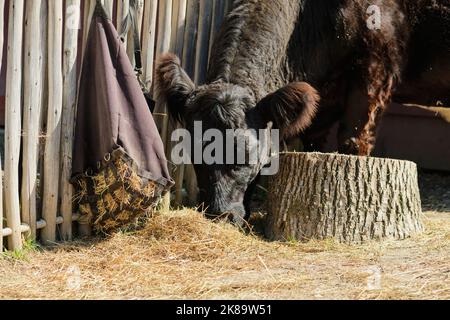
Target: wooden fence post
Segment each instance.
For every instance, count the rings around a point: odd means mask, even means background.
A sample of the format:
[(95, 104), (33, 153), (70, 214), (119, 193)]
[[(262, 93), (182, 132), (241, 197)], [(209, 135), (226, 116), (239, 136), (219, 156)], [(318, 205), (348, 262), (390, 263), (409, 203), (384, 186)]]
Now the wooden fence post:
[[(3, 172), (1, 162), (1, 156), (0, 159), (0, 253), (4, 252), (3, 251)], [(0, 0), (0, 49), (1, 47), (0, 54), (0, 69), (1, 71), (3, 56), (4, 34), (4, 18), (5, 0)]]
[[(158, 0), (147, 0), (144, 4), (144, 16), (142, 38), (142, 53), (143, 73), (143, 77), (145, 85), (149, 90), (152, 88), (153, 82), (154, 60), (155, 54), (156, 29), (156, 25), (158, 17)], [(162, 211), (170, 209), (170, 198), (169, 199), (169, 205), (167, 205), (167, 194), (166, 197), (165, 202), (163, 205)]]
[(186, 21), (187, 7), (187, 0), (178, 0), (179, 2), (178, 8), (178, 12), (176, 28), (176, 38), (175, 43), (173, 47), (173, 51), (177, 54), (180, 59), (182, 58), (183, 50), (184, 39), (186, 27), (187, 19)]
[(225, 12), (227, 13), (231, 11), (233, 7), (234, 3), (234, 0), (224, 0), (226, 1), (225, 8)]
[(226, 11), (226, 4), (227, 0), (214, 0), (213, 5), (213, 12), (211, 26), (210, 38), (209, 43), (209, 47), (208, 64), (209, 66), (209, 60), (213, 44), (214, 44), (215, 38), (219, 31), (225, 16), (227, 12)]
[[(172, 0), (166, 0), (161, 2), (160, 1), (158, 24), (157, 50), (156, 55), (157, 60), (161, 54), (170, 51), (171, 34), (172, 28), (171, 24), (172, 14)], [(167, 109), (166, 105), (162, 104), (157, 101), (155, 111), (155, 120), (160, 132), (161, 136), (163, 142), (166, 143), (167, 139), (167, 135), (168, 119)]]
[(209, 43), (211, 30), (212, 14), (212, 2), (209, 0), (200, 0), (200, 6), (198, 24), (198, 33), (196, 50), (195, 69), (195, 83), (198, 85), (204, 84), (206, 78), (208, 57), (209, 55)]
[[(3, 251), (3, 236), (4, 238), (3, 231), (3, 173), (1, 161), (1, 156), (0, 159), (0, 255)], [(0, 8), (2, 4), (0, 2)]]
[[(67, 24), (68, 20), (66, 16), (66, 24), (64, 30), (63, 79), (64, 79), (63, 96), (62, 125), (61, 134), (62, 138), (61, 143), (61, 212), (63, 219), (63, 223), (61, 226), (61, 238), (66, 241), (70, 241), (73, 237), (72, 232), (73, 198), (73, 187), (70, 182), (72, 167), (72, 152), (74, 133), (74, 128), (77, 93), (77, 71), (76, 60), (78, 51), (77, 42), (79, 26), (74, 26)], [(66, 15), (68, 7), (75, 8), (80, 12), (80, 0), (66, 0)]]
[(89, 32), (89, 29), (93, 14), (94, 10), (95, 10), (96, 2), (95, 0), (84, 0), (83, 24), (83, 35), (81, 49), (82, 47), (82, 51), (81, 53), (83, 57), (84, 55), (85, 47), (87, 40)]
[[(183, 49), (183, 54), (182, 65), (191, 78), (195, 78), (195, 68), (197, 36), (198, 29), (199, 9), (200, 4), (199, 0), (188, 0), (188, 4), (186, 16), (186, 25)], [(197, 201), (197, 196), (198, 192), (196, 176), (193, 165), (185, 165), (186, 186), (188, 195), (188, 205), (195, 205)]]
[[(81, 56), (81, 65), (83, 65), (85, 51), (91, 23), (96, 4), (95, 0), (84, 0), (83, 24), (82, 28), (83, 32), (83, 38), (81, 48), (82, 49)], [(92, 229), (89, 224), (84, 224), (78, 223), (78, 235), (82, 237), (86, 237), (91, 235)], [(80, 78), (77, 78), (77, 90), (78, 92)]]
[(61, 132), (61, 117), (63, 97), (62, 56), (63, 9), (63, 2), (59, 0), (49, 0), (48, 3), (48, 54), (49, 58), (48, 67), (49, 97), (47, 120), (47, 128), (44, 161), (43, 209), (42, 216), (47, 225), (41, 232), (41, 238), (44, 243), (49, 242), (54, 242), (56, 239), (56, 223), (58, 207), (59, 175)]
[[(185, 33), (186, 23), (187, 4), (187, 0), (177, 0), (176, 6), (174, 3), (174, 7), (177, 7), (177, 11), (173, 13), (178, 15), (177, 16), (175, 23), (172, 24), (172, 31), (173, 35), (172, 40), (171, 51), (175, 53), (181, 60), (183, 53), (183, 46)], [(183, 205), (183, 185), (184, 179), (185, 165), (181, 164), (176, 167), (176, 171), (174, 172), (175, 188), (175, 194), (174, 205), (178, 207)], [(179, 123), (174, 129), (182, 127), (179, 125)], [(168, 141), (168, 144), (171, 144), (171, 141)], [(169, 136), (170, 138), (170, 131)]]
[(102, 2), (104, 6), (109, 18), (113, 21), (113, 14), (114, 4), (114, 0), (103, 0)]
[[(143, 0), (131, 0), (130, 7), (132, 6), (136, 9), (135, 16), (136, 21), (138, 29), (139, 39), (141, 41), (142, 24), (144, 12), (144, 4)], [(127, 50), (127, 54), (134, 68), (136, 63), (135, 58), (135, 54), (134, 31), (134, 26), (130, 26), (127, 35), (126, 46)], [(129, 9), (127, 13), (129, 13)]]
[(4, 22), (5, 6), (5, 0), (0, 0), (0, 49), (1, 47), (0, 54), (0, 69), (1, 71), (3, 56), (4, 36), (4, 26), (5, 20)]
[(10, 2), (8, 34), (8, 58), (5, 107), (6, 111), (5, 150), (5, 193), (6, 215), (7, 223), (12, 232), (8, 242), (8, 249), (13, 250), (22, 249), (22, 236), (20, 228), (19, 172), (18, 171), (19, 165), (21, 134), (21, 100), (22, 78), (22, 49), (24, 0), (16, 0)]
[(144, 10), (143, 35), (142, 45), (143, 67), (143, 76), (146, 87), (150, 89), (153, 83), (153, 76), (155, 49), (156, 30), (157, 12), (158, 4), (158, 0), (145, 0)]
[(186, 16), (186, 22), (183, 47), (182, 63), (183, 67), (191, 78), (194, 78), (195, 68), (195, 53), (196, 47), (198, 26), (199, 10), (199, 0), (188, 0)]
[[(160, 1), (159, 13), (159, 17), (157, 47), (156, 58), (158, 58), (161, 54), (170, 50), (172, 27), (172, 10), (173, 4), (172, 0), (166, 0), (161, 2)], [(159, 129), (162, 141), (165, 143), (166, 151), (167, 151), (168, 120), (167, 106), (156, 100), (155, 114), (155, 121)], [(168, 192), (164, 197), (161, 211), (165, 212), (170, 209), (170, 192)]]
[(30, 239), (35, 240), (36, 236), (37, 208), (37, 195), (38, 151), (41, 117), (41, 111), (43, 99), (44, 74), (43, 69), (45, 38), (43, 34), (46, 30), (46, 26), (41, 18), (42, 0), (35, 0), (26, 2), (25, 30), (24, 41), (25, 48), (24, 61), (24, 77), (23, 81), (24, 93), (23, 121), (22, 166), (21, 210), (22, 216), (22, 222), (26, 224), (30, 227)]
[[(123, 22), (126, 18), (129, 12), (130, 4), (130, 0), (118, 0), (117, 3), (117, 30), (119, 34), (120, 35), (122, 31), (122, 26)], [(124, 45), (126, 49), (127, 47), (128, 40), (126, 37), (124, 40)]]

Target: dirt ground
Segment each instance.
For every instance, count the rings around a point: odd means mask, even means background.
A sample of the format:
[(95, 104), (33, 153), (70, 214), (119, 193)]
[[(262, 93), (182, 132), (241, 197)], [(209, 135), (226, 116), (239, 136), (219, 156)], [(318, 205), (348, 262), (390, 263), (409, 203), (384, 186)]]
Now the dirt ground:
[(221, 222), (211, 222), (192, 210), (177, 211), (151, 219), (145, 229), (133, 234), (118, 234), (108, 239), (68, 244), (45, 250), (28, 245), (27, 250), (0, 258), (0, 298), (38, 299), (42, 298), (55, 299), (237, 299), (450, 299), (450, 175), (439, 175), (422, 173), (421, 182), (426, 232), (403, 241), (372, 242), (359, 246), (348, 246), (329, 241), (302, 243), (270, 243), (255, 234), (245, 234), (231, 225)]

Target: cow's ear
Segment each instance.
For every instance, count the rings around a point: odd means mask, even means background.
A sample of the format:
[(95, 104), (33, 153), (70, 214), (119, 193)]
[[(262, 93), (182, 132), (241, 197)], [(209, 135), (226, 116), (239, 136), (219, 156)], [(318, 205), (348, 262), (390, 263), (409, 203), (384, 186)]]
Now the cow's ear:
[(304, 82), (292, 82), (284, 87), (268, 95), (259, 102), (256, 108), (266, 122), (273, 122), (273, 129), (280, 129), (280, 138), (287, 139), (297, 135), (310, 126), (316, 114), (320, 97), (317, 91), (311, 86)]
[(185, 105), (188, 98), (195, 90), (195, 85), (181, 66), (179, 58), (173, 54), (167, 53), (160, 57), (156, 65), (156, 77), (155, 81), (156, 97), (157, 101), (163, 101), (167, 103), (170, 114), (177, 120), (181, 120), (183, 117)]

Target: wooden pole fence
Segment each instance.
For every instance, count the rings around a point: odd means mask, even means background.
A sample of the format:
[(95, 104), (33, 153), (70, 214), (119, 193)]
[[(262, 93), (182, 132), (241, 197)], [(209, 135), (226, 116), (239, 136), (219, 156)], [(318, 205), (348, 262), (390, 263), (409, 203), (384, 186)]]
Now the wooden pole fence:
[[(3, 205), (3, 179), (2, 160), (0, 156), (0, 255), (3, 251), (3, 239), (5, 236), (3, 232), (3, 222), (4, 218)], [(3, 54), (4, 34), (4, 13), (3, 15), (5, 8), (5, 0), (0, 0), (0, 70), (1, 70), (3, 58)]]
[[(73, 207), (72, 203), (73, 195), (73, 188), (69, 181), (71, 176), (72, 160), (72, 154), (74, 130), (74, 121), (76, 109), (77, 95), (77, 68), (76, 64), (78, 49), (78, 29), (79, 25), (70, 25), (70, 21), (66, 19), (64, 31), (63, 68), (63, 100), (61, 137), (62, 135), (61, 145), (61, 213), (64, 220), (61, 227), (61, 238), (64, 240), (72, 240), (72, 221), (69, 220), (73, 213)], [(76, 8), (80, 13), (80, 0), (66, 0), (66, 12), (71, 8)]]
[(49, 95), (47, 115), (47, 122), (44, 159), (43, 200), (42, 216), (48, 225), (41, 232), (41, 240), (52, 242), (56, 241), (56, 222), (58, 207), (59, 185), (60, 172), (59, 171), (61, 139), (61, 121), (63, 97), (62, 55), (63, 21), (63, 2), (59, 0), (48, 0), (48, 50), (49, 54), (48, 67), (48, 87)]
[[(80, 236), (90, 234), (89, 226), (80, 225), (73, 229), (73, 222), (78, 221), (79, 215), (73, 211), (73, 188), (69, 182), (71, 173), (73, 141), (80, 68), (96, 0), (9, 0), (0, 0), (0, 48), (7, 45), (5, 109), (5, 142), (3, 165), (4, 177), (0, 182), (0, 252), (6, 245), (9, 250), (21, 249), (24, 237), (50, 244), (61, 240), (72, 241), (76, 230)], [(129, 13), (130, 7), (136, 5), (136, 16), (142, 48), (143, 79), (148, 91), (153, 90), (154, 68), (156, 59), (166, 52), (171, 51), (180, 57), (182, 65), (198, 85), (204, 82), (212, 44), (224, 17), (231, 4), (232, 0), (101, 0), (106, 12), (120, 31), (122, 23)], [(171, 166), (176, 185), (172, 191), (172, 198), (177, 206), (196, 203), (197, 187), (195, 173), (191, 165)], [(170, 138), (172, 131), (180, 127), (170, 122), (166, 106), (158, 101), (154, 117), (161, 134), (169, 161), (173, 144)], [(134, 47), (133, 34), (131, 29), (124, 40), (130, 60), (134, 63)], [(164, 210), (168, 211), (171, 195), (166, 194)], [(3, 18), (6, 9), (9, 20), (7, 27)], [(6, 33), (8, 41), (3, 43)], [(0, 49), (0, 67), (2, 60)]]
[(24, 0), (16, 0), (9, 3), (9, 11), (8, 41), (7, 60), (7, 72), (5, 106), (6, 111), (5, 128), (5, 190), (6, 218), (7, 226), (11, 228), (12, 232), (8, 240), (8, 249), (13, 250), (22, 248), (22, 235), (19, 229), (21, 222), (19, 190), (19, 164), (21, 137), (21, 107), (22, 101), (21, 97), (22, 83), (22, 54), (23, 32), (24, 10)]
[(24, 78), (23, 83), (24, 91), (23, 96), (24, 100), (23, 113), (23, 125), (22, 152), (23, 154), (22, 169), (21, 205), (22, 221), (30, 226), (30, 239), (36, 239), (37, 203), (38, 173), (38, 152), (40, 128), (41, 119), (40, 118), (43, 100), (44, 78), (43, 61), (45, 58), (43, 49), (46, 29), (45, 21), (42, 17), (42, 8), (44, 4), (42, 0), (26, 1), (25, 27), (24, 44), (25, 48), (24, 63)]

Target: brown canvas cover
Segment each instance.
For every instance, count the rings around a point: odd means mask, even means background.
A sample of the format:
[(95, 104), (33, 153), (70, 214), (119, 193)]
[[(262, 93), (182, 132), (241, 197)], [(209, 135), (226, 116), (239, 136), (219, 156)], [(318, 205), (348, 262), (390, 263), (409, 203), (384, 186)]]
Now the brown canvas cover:
[(132, 228), (143, 218), (147, 217), (158, 203), (162, 193), (169, 190), (174, 183), (170, 177), (163, 144), (138, 80), (119, 35), (98, 1), (97, 6), (91, 23), (85, 52), (80, 81), (73, 156), (72, 182), (75, 188), (74, 201), (81, 215), (79, 224), (91, 224), (97, 232), (108, 234), (117, 230)]
[(82, 175), (89, 170), (95, 170), (101, 161), (114, 150), (121, 149), (135, 162), (140, 171), (146, 171), (146, 176), (168, 188), (172, 186), (173, 182), (170, 176), (162, 142), (153, 118), (123, 44), (111, 20), (107, 18), (101, 7), (97, 6), (91, 24), (86, 47), (80, 82), (73, 157), (73, 177)]

